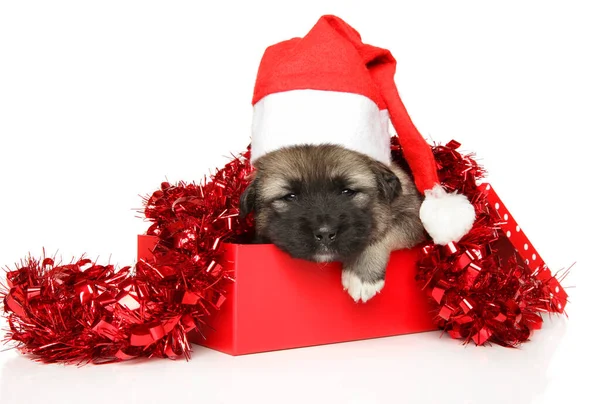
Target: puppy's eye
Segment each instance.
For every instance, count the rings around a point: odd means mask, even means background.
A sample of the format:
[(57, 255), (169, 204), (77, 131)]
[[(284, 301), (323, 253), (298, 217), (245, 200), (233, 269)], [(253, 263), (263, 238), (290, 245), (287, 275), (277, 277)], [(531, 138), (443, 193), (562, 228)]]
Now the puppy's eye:
[(288, 201), (293, 201), (297, 199), (297, 194), (291, 193), (286, 195), (281, 199)]
[(344, 189), (343, 191), (342, 189), (342, 194), (348, 196), (352, 196), (356, 194), (356, 191), (355, 191), (351, 189)]

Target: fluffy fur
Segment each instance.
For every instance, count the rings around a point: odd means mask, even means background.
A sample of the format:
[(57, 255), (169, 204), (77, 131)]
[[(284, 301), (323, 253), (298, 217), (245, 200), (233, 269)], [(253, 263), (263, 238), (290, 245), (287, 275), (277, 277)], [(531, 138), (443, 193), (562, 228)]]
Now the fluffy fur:
[(409, 175), (397, 166), (388, 166), (365, 155), (339, 146), (329, 145), (310, 146), (306, 145), (279, 149), (256, 160), (254, 178), (240, 199), (241, 215), (255, 211), (256, 241), (272, 243), (294, 257), (319, 262), (340, 260), (343, 264), (342, 284), (355, 301), (367, 301), (383, 288), (387, 263), (392, 250), (411, 247), (424, 240), (424, 230), (419, 217), (419, 210), (422, 200)]

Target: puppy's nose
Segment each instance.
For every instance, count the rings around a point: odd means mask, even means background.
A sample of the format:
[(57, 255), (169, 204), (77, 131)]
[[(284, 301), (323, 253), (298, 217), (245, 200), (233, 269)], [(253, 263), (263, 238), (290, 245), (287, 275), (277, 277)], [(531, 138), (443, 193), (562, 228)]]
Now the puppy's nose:
[(314, 232), (315, 240), (321, 243), (326, 245), (332, 243), (336, 238), (337, 234), (337, 230), (329, 226), (323, 226)]

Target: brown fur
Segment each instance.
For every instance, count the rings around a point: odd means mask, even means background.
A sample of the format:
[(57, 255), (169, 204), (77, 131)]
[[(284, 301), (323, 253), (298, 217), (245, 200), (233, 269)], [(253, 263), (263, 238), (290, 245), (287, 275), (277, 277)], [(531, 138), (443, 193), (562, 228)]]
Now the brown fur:
[[(281, 149), (263, 156), (255, 162), (256, 171), (252, 182), (240, 200), (242, 215), (254, 209), (257, 238), (263, 242), (272, 242), (296, 257), (320, 261), (324, 256), (344, 262), (343, 284), (355, 300), (367, 300), (382, 287), (389, 256), (392, 250), (412, 247), (424, 240), (424, 231), (419, 216), (419, 210), (422, 199), (408, 173), (395, 165), (389, 167), (362, 154), (338, 146), (323, 145), (319, 146), (299, 146)], [(339, 240), (335, 240), (332, 247), (312, 246), (311, 236), (322, 223), (317, 220), (322, 220), (324, 224), (335, 223), (331, 228), (334, 236), (339, 233)], [(340, 196), (343, 188), (358, 192), (347, 198)], [(296, 222), (307, 222), (306, 226), (296, 228)], [(293, 201), (288, 200), (291, 193), (298, 195)], [(320, 247), (329, 253), (319, 255)]]

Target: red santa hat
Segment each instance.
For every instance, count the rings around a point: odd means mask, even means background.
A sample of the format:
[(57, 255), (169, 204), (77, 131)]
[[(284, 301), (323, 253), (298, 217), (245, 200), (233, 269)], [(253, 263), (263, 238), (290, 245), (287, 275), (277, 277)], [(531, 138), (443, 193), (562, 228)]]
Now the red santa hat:
[(267, 153), (284, 147), (305, 144), (336, 144), (367, 155), (386, 164), (391, 162), (389, 125), (390, 119), (396, 131), (403, 153), (412, 171), (417, 188), (425, 197), (420, 212), (420, 217), (426, 230), (438, 245), (460, 240), (472, 227), (475, 216), (473, 207), (465, 196), (455, 193), (448, 193), (441, 187), (431, 149), (412, 122), (398, 93), (394, 80), (396, 61), (390, 51), (363, 43), (358, 32), (338, 17), (323, 16), (304, 38), (295, 38), (275, 44), (266, 49), (259, 67), (252, 104), (254, 109), (252, 132), (251, 155), (252, 162)]

